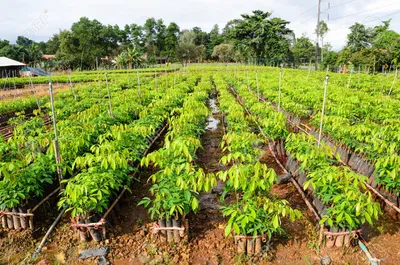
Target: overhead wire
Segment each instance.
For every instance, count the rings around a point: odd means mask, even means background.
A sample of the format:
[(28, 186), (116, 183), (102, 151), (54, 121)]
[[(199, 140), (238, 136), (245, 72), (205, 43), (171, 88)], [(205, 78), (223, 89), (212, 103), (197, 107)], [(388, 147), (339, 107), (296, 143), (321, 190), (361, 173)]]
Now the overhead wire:
[[(357, 1), (359, 0), (351, 0), (349, 1), (340, 3), (334, 6), (332, 6), (320, 12), (323, 13), (331, 9), (341, 6)], [(303, 24), (316, 17), (318, 15), (313, 15), (313, 16), (302, 22), (300, 23)], [(305, 13), (310, 11), (312, 9), (318, 5), (316, 5), (314, 6), (305, 12), (301, 13), (303, 14), (298, 17), (300, 17)], [(296, 24), (295, 22), (294, 24)]]
[(328, 21), (336, 20), (349, 17), (352, 16), (353, 16), (369, 12), (384, 8), (385, 7), (395, 4), (399, 2), (400, 2), (400, 1), (396, 1), (394, 2), (393, 2), (387, 5), (382, 6), (377, 8), (366, 10), (359, 12), (355, 13), (342, 16), (340, 17), (332, 18)]
[[(363, 24), (368, 24), (374, 21), (387, 17), (392, 16), (398, 13), (400, 13), (400, 9), (396, 11), (389, 14), (384, 15), (380, 16), (369, 16), (372, 18), (365, 21), (366, 22), (360, 22)], [(332, 29), (330, 29), (329, 32), (338, 31), (338, 30), (347, 29), (350, 27), (348, 26), (343, 26), (338, 28)], [(367, 16), (364, 20), (367, 18), (368, 18)]]
[(340, 3), (334, 6), (330, 6), (330, 7), (322, 11), (323, 12), (328, 10), (333, 9), (337, 7), (345, 5), (353, 2), (357, 1), (359, 0), (350, 0), (350, 1), (342, 3)]
[(300, 17), (307, 13), (319, 5), (317, 4), (316, 4), (310, 8), (302, 13), (303, 14), (301, 14), (297, 17)]

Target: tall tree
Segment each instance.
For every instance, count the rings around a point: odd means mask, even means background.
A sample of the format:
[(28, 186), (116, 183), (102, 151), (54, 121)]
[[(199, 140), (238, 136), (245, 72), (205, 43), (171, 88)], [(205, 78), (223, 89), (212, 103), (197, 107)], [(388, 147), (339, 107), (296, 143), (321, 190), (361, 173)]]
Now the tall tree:
[(26, 48), (28, 54), (28, 58), (25, 59), (25, 61), (33, 64), (33, 66), (41, 61), (41, 56), (42, 58), (43, 53), (37, 43), (33, 43)]
[(156, 57), (161, 55), (161, 53), (164, 49), (165, 41), (166, 28), (162, 19), (157, 20), (153, 18), (148, 18), (143, 27), (144, 33), (145, 47), (147, 54), (148, 58), (153, 62), (155, 61)]
[(347, 37), (348, 39), (347, 45), (352, 52), (356, 52), (359, 51), (364, 48), (370, 47), (374, 33), (372, 29), (365, 27), (365, 25), (358, 23), (356, 23), (350, 27), (350, 32)]
[(203, 59), (205, 51), (205, 46), (203, 45), (196, 45), (195, 42), (196, 37), (196, 33), (193, 31), (183, 30), (180, 36), (178, 45), (176, 51), (176, 55), (178, 60), (184, 65), (185, 65), (190, 62)]
[(212, 55), (213, 57), (217, 57), (219, 60), (219, 61), (227, 63), (233, 60), (235, 55), (235, 51), (233, 45), (229, 44), (221, 44), (214, 47)]
[(329, 30), (327, 23), (323, 20), (321, 20), (319, 24), (319, 28), (318, 25), (316, 29), (315, 28), (315, 32), (319, 37), (320, 35), (321, 41), (321, 62), (325, 61), (324, 60), (324, 38), (328, 32)]
[(29, 60), (29, 55), (27, 50), (26, 47), (20, 46), (22, 45), (7, 45), (0, 49), (0, 56), (4, 56), (9, 58), (12, 59), (23, 62), (27, 62), (26, 59)]
[(118, 51), (117, 50), (118, 45), (121, 40), (119, 26), (102, 25), (98, 20), (91, 20), (83, 16), (78, 22), (73, 23), (70, 31), (61, 31), (58, 36), (60, 46), (57, 52), (56, 57), (62, 61), (64, 66), (68, 68), (73, 67), (79, 67), (81, 66), (86, 68), (94, 66), (96, 62), (96, 57), (99, 64), (101, 58), (107, 56), (116, 55)]
[(156, 53), (158, 56), (162, 55), (163, 51), (165, 51), (165, 43), (166, 27), (162, 19), (158, 19), (156, 25)]
[(139, 25), (135, 24), (131, 24), (129, 25), (125, 25), (122, 36), (121, 45), (121, 49), (124, 50), (128, 48), (136, 47), (136, 49), (140, 50), (144, 48), (144, 38), (143, 27)]
[(7, 40), (1, 40), (0, 38), (0, 49), (4, 48), (5, 47), (10, 45), (10, 42)]
[(157, 23), (154, 18), (151, 18), (147, 19), (143, 27), (144, 35), (145, 51), (146, 49), (147, 57), (151, 60), (149, 61), (155, 62), (156, 56), (156, 33), (157, 35), (156, 28)]
[(195, 35), (194, 40), (194, 44), (198, 46), (201, 45), (207, 46), (208, 42), (209, 42), (208, 38), (208, 34), (205, 32), (199, 27), (194, 27), (192, 30), (192, 31)]
[(178, 42), (180, 30), (178, 25), (176, 23), (172, 22), (171, 22), (167, 28), (166, 30), (165, 39), (165, 54), (172, 59), (175, 59), (176, 56), (175, 55), (176, 49), (178, 45)]
[(241, 20), (236, 20), (231, 26), (229, 30), (229, 34), (237, 49), (238, 49), (244, 53), (257, 58), (257, 60), (270, 59), (281, 61), (286, 59), (285, 56), (289, 55), (290, 38), (287, 37), (292, 34), (291, 30), (287, 28), (289, 22), (277, 17), (271, 18), (271, 13), (257, 10), (250, 15), (244, 13)]
[(209, 34), (208, 33), (209, 37), (208, 36), (209, 41), (207, 47), (207, 53), (208, 55), (212, 55), (213, 52), (215, 47), (221, 44), (222, 44), (223, 40), (221, 35), (219, 31), (219, 27), (218, 24), (215, 24)]
[(17, 45), (24, 46), (26, 47), (31, 45), (35, 42), (34, 41), (26, 37), (22, 36), (18, 36), (16, 42)]
[(330, 69), (334, 69), (332, 68), (337, 65), (338, 55), (336, 52), (332, 51), (328, 51), (327, 54), (327, 55), (322, 63), (324, 69), (326, 69), (329, 65)]
[(315, 46), (314, 45), (309, 38), (303, 35), (302, 37), (298, 38), (297, 39), (295, 44), (292, 48), (292, 51), (294, 58), (296, 64), (303, 63), (307, 63), (311, 61), (309, 60), (312, 60), (315, 50)]
[(46, 50), (43, 52), (46, 54), (56, 54), (58, 49), (59, 49), (60, 43), (59, 39), (59, 35), (58, 34), (54, 34), (46, 43)]

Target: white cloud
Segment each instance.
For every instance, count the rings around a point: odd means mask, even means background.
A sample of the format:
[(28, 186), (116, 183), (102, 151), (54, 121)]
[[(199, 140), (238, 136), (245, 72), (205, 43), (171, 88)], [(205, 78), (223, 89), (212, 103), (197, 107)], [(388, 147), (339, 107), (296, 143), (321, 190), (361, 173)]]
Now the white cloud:
[[(46, 40), (61, 29), (69, 29), (71, 24), (83, 16), (98, 20), (104, 24), (117, 24), (122, 27), (126, 24), (136, 23), (143, 24), (147, 17), (161, 18), (167, 23), (174, 21), (182, 28), (191, 28), (197, 25), (206, 31), (210, 31), (214, 24), (219, 24), (221, 29), (230, 20), (240, 17), (240, 14), (249, 13), (253, 10), (273, 11), (273, 15), (291, 21), (290, 27), (295, 31), (296, 35), (300, 36), (304, 33), (311, 38), (315, 39), (314, 31), (316, 23), (316, 7), (317, 1), (297, 0), (283, 0), (279, 1), (265, 0), (173, 0), (166, 1), (162, 0), (133, 1), (121, 0), (85, 0), (54, 1), (46, 0), (39, 1), (21, 0), (2, 2), (2, 16), (0, 20), (0, 38), (15, 41), (16, 37), (23, 34), (42, 15), (44, 11), (48, 10), (48, 23), (35, 33), (34, 40)], [(400, 9), (398, 5), (400, 1), (390, 0), (375, 1), (371, 0), (331, 0), (331, 7), (341, 5), (325, 12), (321, 15), (322, 19), (327, 20), (328, 13), (331, 20), (326, 22), (331, 30), (327, 35), (324, 41), (330, 43), (336, 50), (345, 45), (349, 27), (356, 22), (366, 22), (370, 27), (380, 22), (379, 16), (383, 20), (390, 19), (386, 16), (399, 10), (399, 13), (393, 14), (392, 29), (400, 31)], [(321, 10), (327, 9), (329, 2), (322, 2)], [(312, 7), (309, 12), (303, 13)]]

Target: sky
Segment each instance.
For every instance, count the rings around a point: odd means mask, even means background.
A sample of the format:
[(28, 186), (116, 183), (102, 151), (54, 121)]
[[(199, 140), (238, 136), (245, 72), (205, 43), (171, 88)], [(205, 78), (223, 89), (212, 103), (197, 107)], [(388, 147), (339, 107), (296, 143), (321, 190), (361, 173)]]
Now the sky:
[[(24, 0), (1, 0), (0, 39), (7, 39), (14, 43), (17, 36), (24, 35), (36, 41), (46, 41), (54, 34), (64, 29), (69, 29), (74, 22), (78, 21), (80, 17), (85, 16), (91, 19), (96, 19), (105, 24), (124, 26), (132, 23), (143, 24), (148, 17), (162, 18), (166, 24), (173, 22), (177, 23), (182, 29), (189, 29), (197, 26), (208, 32), (212, 29), (213, 25), (218, 24), (222, 29), (229, 20), (240, 18), (240, 15), (257, 9), (270, 12), (275, 16), (290, 21), (289, 28), (293, 30), (298, 38), (304, 34), (313, 40), (317, 37), (313, 34), (317, 20), (317, 8), (318, 0), (188, 0), (148, 0), (144, 1), (130, 0), (78, 0), (58, 1), (42, 0), (38, 1)], [(348, 27), (358, 22), (371, 26), (378, 25), (382, 21), (392, 18), (391, 29), (400, 32), (400, 0), (322, 0), (321, 5), (321, 19), (326, 21), (330, 30), (324, 39), (324, 43), (330, 43), (334, 50), (340, 50), (346, 43), (347, 35), (349, 31)]]

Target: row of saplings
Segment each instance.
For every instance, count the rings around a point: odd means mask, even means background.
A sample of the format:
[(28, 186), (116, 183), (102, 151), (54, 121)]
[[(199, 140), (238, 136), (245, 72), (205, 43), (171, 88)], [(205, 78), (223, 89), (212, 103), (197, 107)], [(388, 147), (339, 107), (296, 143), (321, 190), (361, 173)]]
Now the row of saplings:
[(224, 154), (219, 163), (227, 165), (229, 170), (217, 172), (218, 178), (226, 184), (222, 199), (224, 200), (227, 195), (234, 197), (235, 202), (222, 207), (222, 214), (229, 219), (224, 232), (226, 236), (233, 235), (237, 246), (237, 253), (261, 255), (263, 248), (267, 248), (266, 242), (270, 240), (273, 234), (282, 232), (281, 217), (288, 217), (293, 221), (301, 216), (300, 212), (291, 208), (286, 201), (275, 198), (270, 192), (277, 178), (275, 171), (259, 161), (263, 151), (263, 142), (259, 136), (253, 132), (243, 108), (232, 94), (227, 90), (225, 81), (216, 79), (215, 84), (219, 95), (218, 99), (220, 108), (225, 117), (226, 132), (220, 145)]

